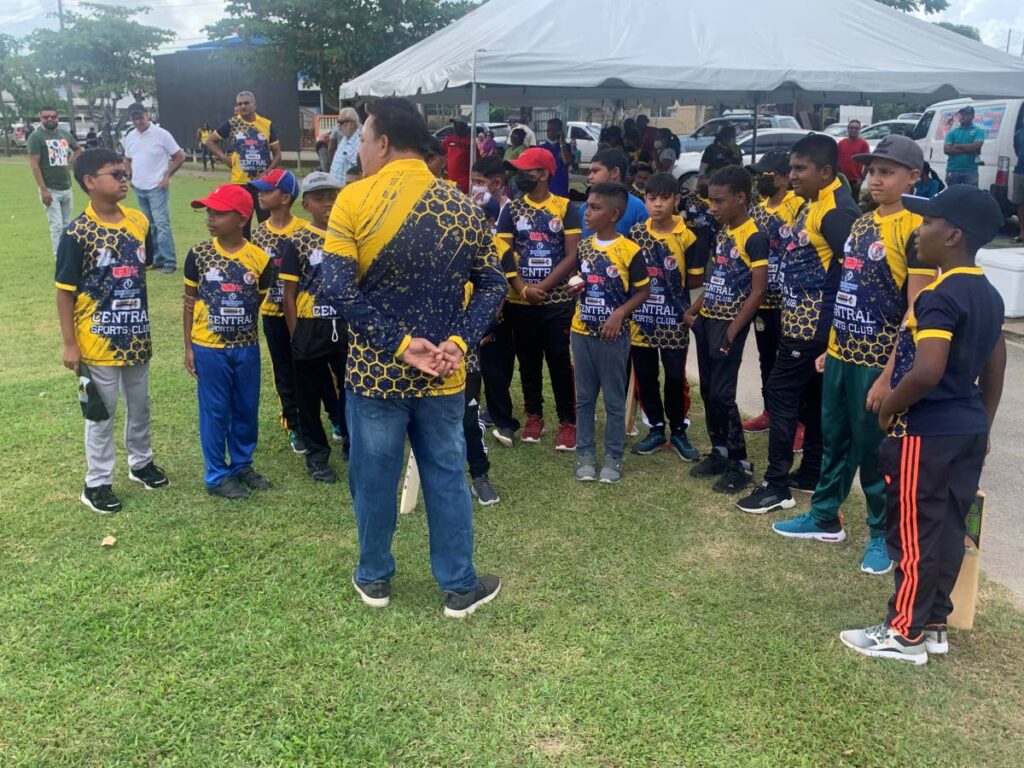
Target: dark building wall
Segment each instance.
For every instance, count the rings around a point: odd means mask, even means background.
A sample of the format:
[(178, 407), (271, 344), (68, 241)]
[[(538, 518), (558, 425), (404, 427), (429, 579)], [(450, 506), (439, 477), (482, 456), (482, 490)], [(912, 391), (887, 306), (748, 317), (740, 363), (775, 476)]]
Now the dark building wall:
[(255, 68), (241, 63), (228, 53), (214, 50), (185, 50), (154, 57), (159, 122), (184, 147), (192, 148), (196, 130), (206, 121), (214, 130), (231, 117), (237, 92), (244, 90), (252, 91), (256, 97), (258, 113), (272, 120), (283, 151), (294, 151), (298, 148), (299, 125), (299, 93), (296, 77), (275, 77), (262, 68)]

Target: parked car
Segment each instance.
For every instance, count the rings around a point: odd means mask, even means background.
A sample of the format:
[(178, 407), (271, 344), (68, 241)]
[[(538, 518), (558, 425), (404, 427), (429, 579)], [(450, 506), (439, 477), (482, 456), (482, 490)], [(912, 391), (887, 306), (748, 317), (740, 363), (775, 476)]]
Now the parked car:
[(839, 139), (847, 137), (848, 133), (848, 123), (844, 123), (836, 122), (826, 127), (823, 131), (823, 133), (832, 137), (838, 141)]
[(909, 112), (905, 113), (902, 113), (898, 115), (897, 119), (902, 120), (912, 120), (916, 122), (920, 119), (923, 114), (922, 112)]
[[(757, 160), (766, 152), (778, 150), (787, 151), (798, 141), (813, 132), (803, 129), (775, 128), (759, 129), (757, 137)], [(681, 192), (686, 193), (692, 191), (696, 184), (703, 150), (694, 152), (684, 152), (677, 160), (672, 170), (673, 175), (679, 180)], [(755, 161), (751, 154), (753, 139), (753, 132), (749, 131), (738, 135), (737, 142), (743, 153), (743, 164), (747, 165)]]
[[(492, 131), (496, 141), (500, 138), (507, 140), (508, 135), (511, 129), (508, 123), (500, 122), (478, 122), (476, 125), (477, 130)], [(434, 132), (433, 136), (442, 141), (454, 128), (449, 124)]]
[[(687, 136), (679, 135), (681, 150), (684, 153), (702, 150), (711, 143), (720, 129), (728, 124), (736, 127), (738, 132), (753, 130), (753, 113), (747, 112), (736, 112), (714, 118), (701, 125), (694, 133)], [(758, 116), (758, 129), (780, 128), (801, 130), (801, 126), (795, 118), (787, 115), (762, 115)]]
[(576, 142), (576, 147), (580, 154), (579, 166), (589, 166), (591, 160), (598, 149), (598, 144), (601, 128), (600, 124), (574, 121), (569, 121), (567, 125), (567, 140)]
[(939, 176), (944, 178), (946, 171), (946, 156), (942, 150), (946, 135), (958, 125), (957, 113), (963, 106), (972, 105), (975, 110), (974, 122), (985, 131), (986, 136), (980, 156), (979, 175), (979, 187), (988, 190), (999, 201), (1008, 217), (1014, 211), (1007, 197), (1011, 169), (1016, 157), (1013, 148), (1013, 134), (1024, 126), (1024, 99), (1003, 99), (981, 100), (959, 99), (937, 103), (928, 107), (911, 135), (923, 148), (925, 159)]
[(863, 128), (860, 132), (860, 137), (868, 142), (869, 147), (873, 150), (878, 143), (886, 136), (894, 134), (910, 136), (913, 132), (917, 125), (917, 120), (896, 119), (876, 122)]

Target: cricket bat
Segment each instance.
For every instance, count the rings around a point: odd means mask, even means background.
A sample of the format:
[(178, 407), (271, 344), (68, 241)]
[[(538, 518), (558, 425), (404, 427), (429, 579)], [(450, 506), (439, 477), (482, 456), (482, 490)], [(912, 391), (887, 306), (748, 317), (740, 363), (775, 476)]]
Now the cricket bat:
[(966, 517), (965, 555), (958, 577), (951, 594), (953, 609), (947, 620), (948, 627), (968, 630), (973, 628), (976, 609), (980, 569), (980, 552), (986, 496), (980, 489)]
[(627, 388), (627, 395), (625, 407), (625, 428), (627, 436), (637, 434), (635, 427), (635, 423), (637, 407), (635, 370), (631, 367), (630, 377)]
[(410, 450), (400, 503), (400, 514), (408, 514), (412, 512), (416, 505), (419, 493), (420, 485), (420, 478), (417, 463), (414, 455), (411, 449)]

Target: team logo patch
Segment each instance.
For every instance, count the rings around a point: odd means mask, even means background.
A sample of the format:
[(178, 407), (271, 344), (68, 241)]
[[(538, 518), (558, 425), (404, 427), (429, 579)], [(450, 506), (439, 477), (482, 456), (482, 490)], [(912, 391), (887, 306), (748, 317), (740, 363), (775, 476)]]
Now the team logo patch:
[(137, 249), (136, 254), (137, 260), (141, 263), (145, 263), (146, 257), (145, 246), (140, 244)]
[(678, 269), (678, 263), (675, 258), (670, 256), (664, 259), (664, 265), (665, 269), (670, 271), (674, 271)]
[(255, 283), (256, 279), (255, 275), (251, 272), (246, 272), (244, 276), (243, 275), (243, 280), (247, 285), (251, 285)]
[(556, 234), (562, 231), (563, 227), (561, 219), (557, 218), (552, 218), (548, 224), (548, 228), (550, 232)]
[(779, 232), (781, 238), (787, 238), (791, 236), (792, 231), (790, 226), (785, 224), (779, 227)]
[(810, 240), (809, 233), (805, 230), (800, 230), (798, 237), (799, 244), (802, 246), (807, 246)]
[(267, 135), (261, 132), (257, 132), (257, 138), (261, 141), (266, 141), (267, 139)]
[(613, 265), (609, 265), (605, 270), (607, 277), (614, 279), (620, 277), (620, 271), (617, 266)]
[(869, 247), (868, 254), (869, 259), (873, 261), (881, 261), (885, 256), (885, 244), (881, 241), (876, 241)]
[(740, 253), (737, 247), (733, 247), (730, 251), (729, 256), (732, 259), (737, 259), (740, 257)]

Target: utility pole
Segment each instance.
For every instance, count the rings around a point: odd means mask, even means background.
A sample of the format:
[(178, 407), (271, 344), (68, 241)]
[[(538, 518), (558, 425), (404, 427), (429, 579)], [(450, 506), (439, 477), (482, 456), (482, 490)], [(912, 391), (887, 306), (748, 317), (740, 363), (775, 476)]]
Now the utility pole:
[(1008, 55), (1010, 53), (1010, 49), (1012, 33), (1012, 29), (1008, 29), (1006, 47), (1005, 51)]
[[(67, 68), (66, 58), (62, 57), (62, 64), (64, 71), (64, 83), (67, 97), (70, 132), (72, 135), (77, 137), (76, 128), (76, 118), (73, 95), (71, 88), (71, 83)], [(58, 4), (58, 12), (59, 30), (63, 41), (65, 29), (64, 18), (63, 0), (57, 0)]]

